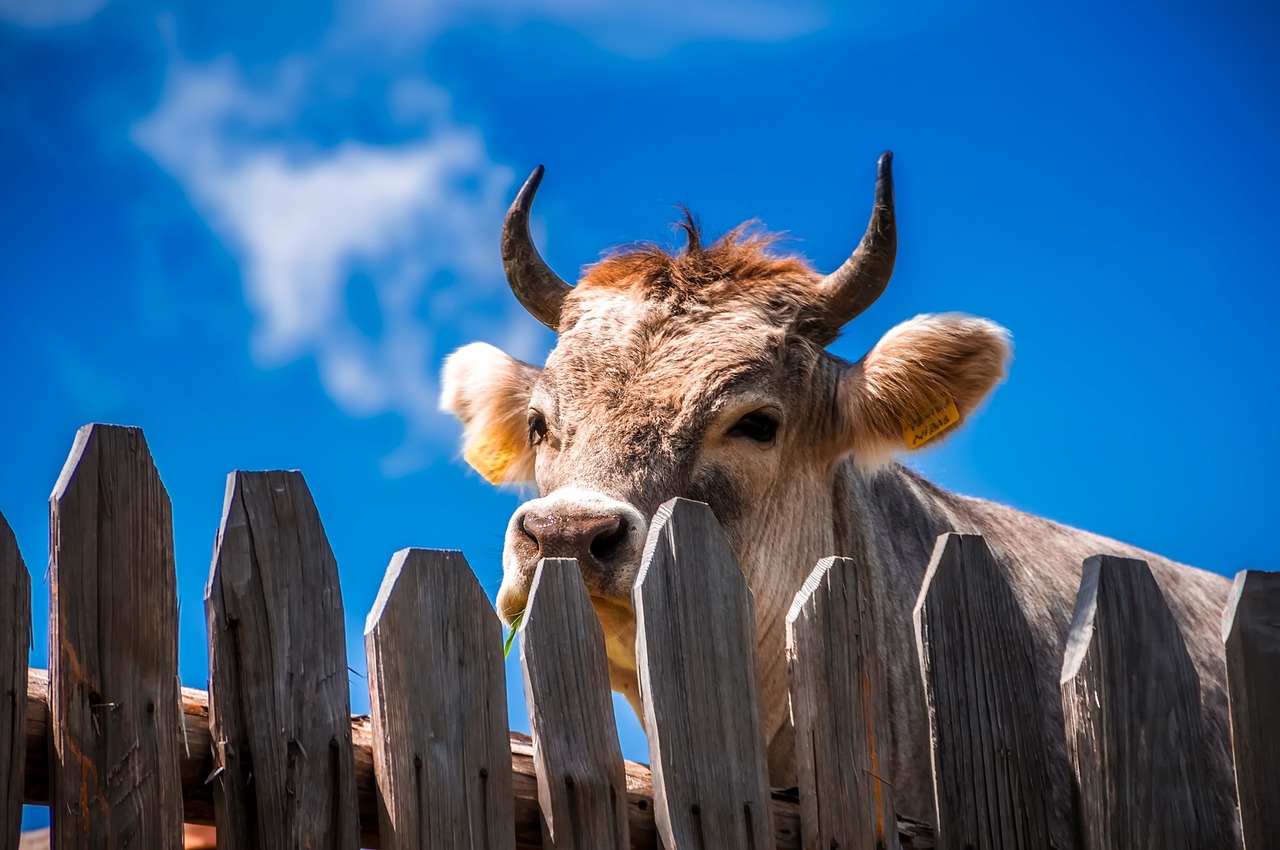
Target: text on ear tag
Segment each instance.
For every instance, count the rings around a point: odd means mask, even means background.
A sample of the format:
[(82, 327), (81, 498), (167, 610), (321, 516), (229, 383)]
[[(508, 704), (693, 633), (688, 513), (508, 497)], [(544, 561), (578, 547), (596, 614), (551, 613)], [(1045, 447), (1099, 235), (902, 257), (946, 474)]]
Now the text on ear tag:
[(901, 419), (905, 441), (910, 449), (918, 448), (956, 425), (960, 419), (959, 411), (953, 398), (944, 392), (942, 398), (928, 408), (928, 410), (915, 416)]
[(488, 433), (482, 435), (469, 444), (464, 454), (465, 461), (484, 477), (490, 484), (498, 484), (504, 481), (509, 470), (522, 450), (522, 446), (517, 442), (495, 433)]

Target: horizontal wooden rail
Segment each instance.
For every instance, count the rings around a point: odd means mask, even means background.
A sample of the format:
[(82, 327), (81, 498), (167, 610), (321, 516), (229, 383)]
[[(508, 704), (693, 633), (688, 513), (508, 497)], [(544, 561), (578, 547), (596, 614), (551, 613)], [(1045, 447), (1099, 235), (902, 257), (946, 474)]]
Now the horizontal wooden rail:
[[(208, 693), (197, 689), (182, 688), (185, 740), (179, 744), (185, 822), (196, 824), (213, 825), (213, 793), (208, 780), (214, 768), (208, 718)], [(49, 752), (51, 745), (49, 718), (49, 683), (47, 670), (31, 669), (28, 674), (28, 696), (26, 722), (25, 804), (49, 805)], [(533, 748), (529, 737), (512, 731), (511, 742), (515, 802), (516, 840), (518, 850), (537, 850), (543, 846)], [(369, 716), (352, 716), (352, 735), (361, 828), (361, 845), (366, 848), (380, 848), (371, 738), (372, 726)], [(628, 804), (628, 817), (633, 849), (657, 850), (658, 844), (653, 814), (652, 783), (648, 766), (629, 761), (625, 763)], [(799, 804), (785, 799), (773, 800), (773, 813), (778, 850), (800, 850)], [(899, 820), (901, 850), (923, 850), (934, 847), (931, 828), (918, 822)]]

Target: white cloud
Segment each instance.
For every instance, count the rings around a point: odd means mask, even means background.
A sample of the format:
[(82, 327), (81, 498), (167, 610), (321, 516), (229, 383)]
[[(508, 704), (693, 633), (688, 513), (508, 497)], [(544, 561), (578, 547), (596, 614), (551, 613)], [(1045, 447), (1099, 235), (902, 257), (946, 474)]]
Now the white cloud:
[(34, 29), (42, 29), (82, 23), (86, 22), (96, 15), (111, 0), (0, 0), (0, 21)]
[[(484, 301), (505, 305), (506, 290), (497, 253), (497, 231), (515, 175), (489, 160), (480, 133), (451, 120), (448, 96), (425, 80), (405, 84), (398, 108), (428, 114), (432, 131), (425, 138), (386, 147), (348, 140), (327, 149), (278, 131), (294, 118), (308, 70), (298, 63), (284, 69), (270, 88), (251, 90), (230, 60), (202, 65), (175, 63), (157, 110), (134, 127), (134, 140), (177, 178), (196, 207), (240, 260), (246, 300), (256, 319), (251, 348), (258, 362), (270, 367), (303, 356), (314, 356), (323, 386), (343, 410), (359, 417), (391, 412), (404, 417), (412, 445), (429, 440), (437, 424), (435, 369), (444, 353), (435, 348), (430, 324), (448, 324), (476, 335), (493, 336), (493, 326), (531, 324), (527, 316), (500, 317), (479, 308)], [(354, 275), (363, 272), (371, 282), (378, 329), (366, 333), (349, 305), (348, 290)], [(519, 330), (505, 347), (528, 357), (537, 340)], [(457, 283), (452, 287), (431, 287), (432, 276), (445, 269)]]

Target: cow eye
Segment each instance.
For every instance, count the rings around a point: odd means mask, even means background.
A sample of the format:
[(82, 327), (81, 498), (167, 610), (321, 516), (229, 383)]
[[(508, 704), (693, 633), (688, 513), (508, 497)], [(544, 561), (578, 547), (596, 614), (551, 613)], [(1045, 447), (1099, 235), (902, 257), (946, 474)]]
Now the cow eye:
[(726, 432), (728, 437), (745, 437), (761, 443), (774, 443), (778, 426), (778, 420), (771, 415), (761, 410), (747, 414), (740, 419)]
[(544, 440), (547, 434), (548, 429), (545, 417), (542, 412), (535, 410), (531, 410), (528, 415), (528, 428), (529, 444), (531, 447), (536, 446)]

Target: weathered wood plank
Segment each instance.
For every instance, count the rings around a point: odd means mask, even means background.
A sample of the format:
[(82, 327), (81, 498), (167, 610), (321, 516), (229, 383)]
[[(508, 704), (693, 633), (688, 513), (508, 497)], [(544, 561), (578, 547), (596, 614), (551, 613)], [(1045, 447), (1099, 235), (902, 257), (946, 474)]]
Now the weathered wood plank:
[(1122, 847), (1203, 850), (1235, 846), (1217, 818), (1209, 784), (1200, 710), (1199, 680), (1180, 631), (1145, 561), (1103, 555), (1087, 558), (1067, 640), (1060, 686), (1066, 726), (1066, 739), (1078, 788), (1083, 846), (1092, 850)]
[(50, 499), (50, 677), (54, 762), (51, 803), (54, 841), (59, 847), (174, 847), (181, 839), (182, 808), (178, 753), (180, 706), (177, 673), (177, 606), (170, 503), (140, 429), (92, 424), (81, 428)]
[(637, 617), (637, 656), (653, 770), (659, 832), (666, 847), (681, 850), (771, 848), (774, 838), (755, 654), (753, 599), (730, 547), (708, 506), (679, 498), (665, 503), (654, 517), (633, 596)]
[(13, 533), (4, 516), (0, 513), (0, 850), (14, 850), (18, 847), (21, 825), (26, 743), (25, 713), (27, 702), (28, 661), (31, 645), (31, 599), (30, 578)]
[(624, 765), (617, 735), (609, 685), (608, 666), (603, 633), (574, 559), (547, 559), (540, 564), (533, 583), (522, 625), (521, 658), (540, 789), (540, 802), (550, 846), (562, 850), (630, 850)]
[(879, 651), (871, 570), (859, 568), (852, 559), (832, 557), (820, 561), (796, 597), (787, 618), (787, 646), (790, 674), (792, 720), (795, 726), (802, 840), (805, 847), (887, 850), (899, 847), (891, 788), (884, 780), (879, 758), (888, 742), (888, 713), (883, 660)]
[(493, 608), (461, 553), (407, 548), (394, 555), (365, 628), (372, 713), (374, 766), (378, 785), (382, 846), (391, 850), (448, 850), (464, 847), (480, 850), (509, 850), (515, 846), (511, 760), (506, 720), (506, 692), (501, 627)]
[(1241, 571), (1236, 577), (1223, 625), (1231, 715), (1231, 726), (1244, 846), (1249, 850), (1280, 847), (1280, 735), (1276, 732), (1280, 714), (1280, 572)]
[(917, 643), (929, 704), (939, 848), (971, 849), (1073, 847), (1069, 823), (1055, 823), (1051, 815), (1046, 712), (1036, 689), (1032, 634), (1002, 570), (980, 535), (940, 534), (914, 612)]
[(343, 608), (336, 565), (309, 490), (298, 472), (233, 473), (228, 478), (224, 509), (205, 598), (210, 650), (210, 714), (215, 766), (215, 808), (220, 847), (236, 850), (251, 848), (356, 848), (358, 839), (358, 817), (352, 749)]

